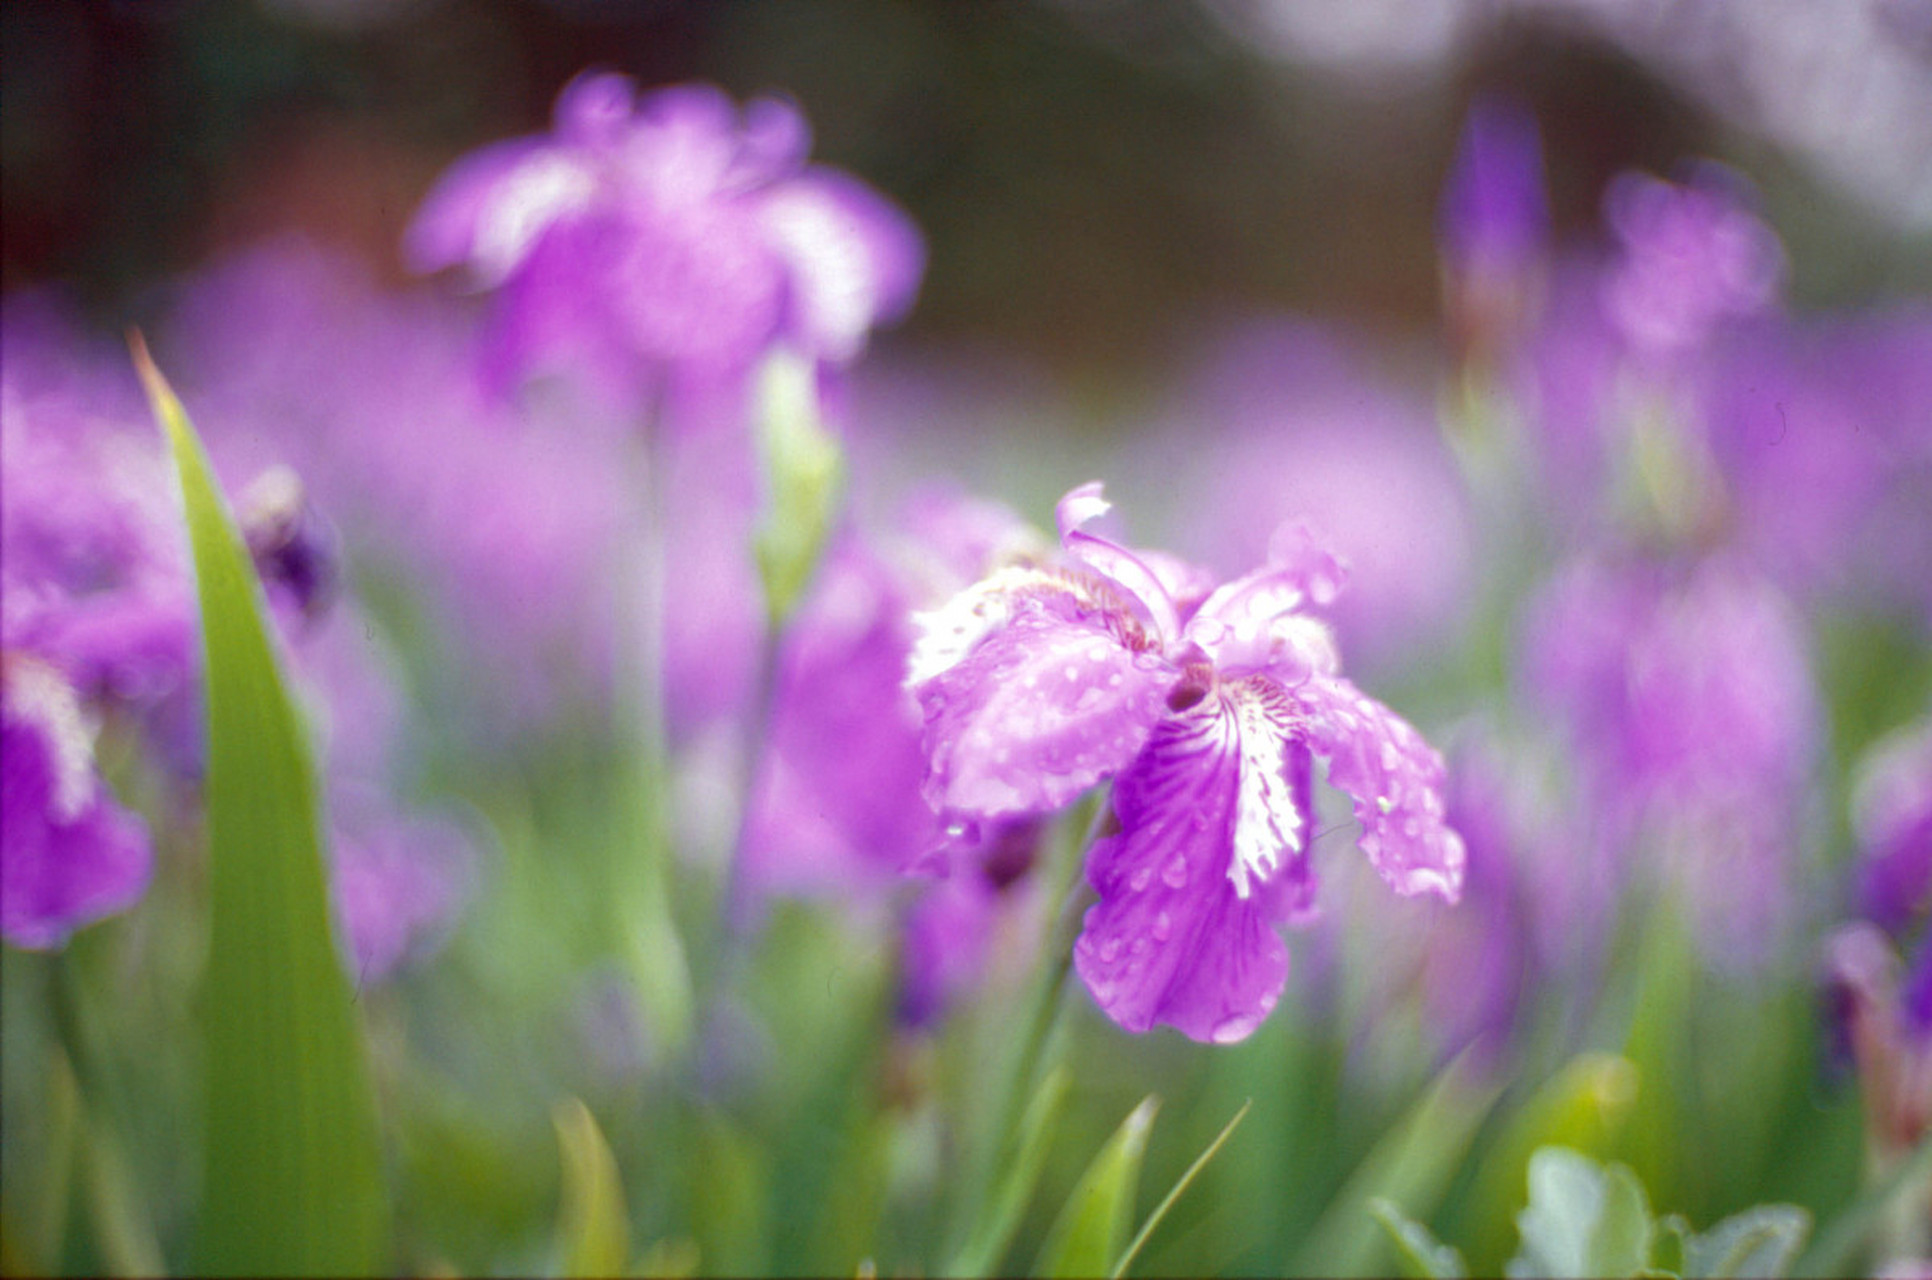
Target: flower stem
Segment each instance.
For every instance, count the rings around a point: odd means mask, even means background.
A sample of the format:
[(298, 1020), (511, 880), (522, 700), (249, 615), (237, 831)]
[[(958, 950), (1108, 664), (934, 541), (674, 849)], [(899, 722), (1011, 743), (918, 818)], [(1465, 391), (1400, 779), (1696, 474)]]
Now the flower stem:
[(1039, 961), (1022, 1001), (1020, 1039), (999, 1089), (994, 1110), (995, 1125), (976, 1162), (951, 1235), (958, 1243), (950, 1252), (945, 1274), (970, 1274), (994, 1268), (1005, 1242), (983, 1239), (983, 1222), (993, 1202), (997, 1171), (1007, 1166), (1023, 1142), (1022, 1121), (1036, 1085), (1064, 1051), (1065, 1037), (1057, 1035), (1066, 1006), (1065, 991), (1072, 964), (1072, 946), (1079, 932), (1090, 893), (1082, 876), (1082, 851), (1092, 843), (1097, 803), (1090, 798), (1077, 807), (1059, 827), (1060, 838), (1047, 867), (1058, 908), (1043, 941)]

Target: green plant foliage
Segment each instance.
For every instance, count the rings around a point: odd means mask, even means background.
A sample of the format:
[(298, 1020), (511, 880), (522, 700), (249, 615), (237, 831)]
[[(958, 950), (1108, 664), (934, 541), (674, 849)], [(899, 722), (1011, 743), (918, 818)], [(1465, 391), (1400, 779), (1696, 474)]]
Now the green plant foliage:
[(1688, 1237), (1684, 1243), (1684, 1275), (1691, 1277), (1767, 1277), (1787, 1275), (1810, 1231), (1810, 1215), (1800, 1207), (1789, 1205), (1760, 1205), (1725, 1219), (1703, 1233)]
[(758, 380), (758, 446), (766, 490), (764, 516), (755, 538), (755, 550), (773, 626), (780, 625), (790, 616), (811, 579), (839, 504), (844, 464), (840, 443), (820, 418), (814, 366), (803, 358), (781, 353), (768, 359)]
[(1379, 1197), (1426, 1212), (1438, 1202), (1499, 1093), (1495, 1086), (1481, 1083), (1465, 1058), (1450, 1065), (1350, 1175), (1304, 1243), (1295, 1270), (1302, 1273), (1340, 1276), (1378, 1274), (1383, 1235), (1367, 1218), (1369, 1203)]
[(1108, 1274), (1115, 1259), (1120, 1257), (1133, 1211), (1141, 1164), (1159, 1101), (1151, 1095), (1136, 1106), (1102, 1148), (1074, 1188), (1046, 1240), (1032, 1272), (1041, 1277), (1087, 1277)]
[(1628, 1169), (1620, 1165), (1603, 1166), (1580, 1153), (1556, 1146), (1538, 1150), (1529, 1163), (1529, 1203), (1517, 1216), (1522, 1247), (1505, 1269), (1508, 1276), (1584, 1277), (1633, 1275), (1648, 1265), (1652, 1231), (1651, 1214), (1642, 1188)]
[(622, 1274), (629, 1249), (629, 1227), (622, 1184), (616, 1161), (593, 1116), (581, 1101), (573, 1099), (558, 1106), (553, 1115), (562, 1158), (562, 1192), (558, 1231), (558, 1275), (565, 1277), (596, 1277)]
[(991, 1271), (1007, 1249), (1025, 1206), (1032, 1197), (1058, 1126), (1071, 1077), (1065, 1067), (1056, 1065), (1048, 1071), (1029, 1102), (1021, 1121), (1018, 1152), (996, 1190), (988, 1214), (976, 1225), (965, 1247), (948, 1271), (953, 1274), (974, 1275)]
[(1252, 1107), (1252, 1100), (1245, 1102), (1228, 1123), (1187, 1169), (1150, 1214), (1120, 1257), (1110, 1274), (1116, 1280), (1123, 1276), (1171, 1208), (1226, 1143)]
[(386, 1206), (372, 1096), (352, 992), (333, 935), (320, 838), (316, 781), (307, 738), (264, 621), (264, 603), (246, 553), (185, 411), (136, 338), (135, 358), (179, 475), (196, 577), (204, 648), (207, 727), (206, 803), (211, 927), (205, 989), (206, 1149), (198, 1268), (214, 1274), (364, 1274), (386, 1269)]
[(1371, 1216), (1386, 1229), (1395, 1247), (1400, 1274), (1415, 1280), (1458, 1280), (1468, 1274), (1465, 1262), (1458, 1250), (1439, 1241), (1425, 1225), (1407, 1217), (1392, 1201), (1377, 1197), (1368, 1206)]

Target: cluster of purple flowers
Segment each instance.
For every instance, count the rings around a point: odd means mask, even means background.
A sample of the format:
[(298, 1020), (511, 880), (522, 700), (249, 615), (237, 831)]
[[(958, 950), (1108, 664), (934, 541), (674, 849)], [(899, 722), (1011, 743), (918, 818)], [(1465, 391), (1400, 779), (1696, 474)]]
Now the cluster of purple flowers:
[[(4, 936), (18, 947), (58, 947), (74, 929), (129, 908), (142, 896), (155, 863), (155, 833), (177, 824), (200, 778), (199, 651), (191, 570), (170, 464), (126, 371), (114, 370), (67, 325), (29, 302), (10, 312), (4, 334), (5, 528), (0, 570), (4, 618), (5, 759)], [(365, 979), (380, 979), (441, 934), (460, 902), (471, 857), (467, 835), (443, 822), (406, 813), (386, 794), (391, 747), (400, 727), (401, 703), (370, 624), (339, 591), (340, 561), (331, 528), (310, 504), (295, 473), (283, 467), (264, 470), (235, 494), (239, 517), (294, 663), (296, 680), (326, 743), (336, 893), (348, 962)], [(143, 760), (162, 785), (149, 813), (124, 808), (95, 762), (96, 737), (112, 729), (125, 783)]]
[[(632, 655), (627, 549), (661, 536), (663, 679), (672, 744), (696, 760), (723, 738), (746, 785), (731, 908), (744, 915), (775, 894), (829, 896), (888, 917), (900, 940), (903, 1016), (927, 1023), (975, 981), (1000, 930), (1020, 928), (1051, 816), (1108, 785), (1083, 868), (1095, 900), (1070, 959), (1093, 999), (1119, 1026), (1227, 1043), (1249, 1037), (1282, 996), (1290, 960), (1279, 929), (1317, 923), (1318, 774), (1347, 800), (1369, 868), (1399, 895), (1465, 903), (1413, 932), (1414, 985), (1445, 1046), (1508, 1038), (1536, 972), (1606, 940), (1627, 891), (1681, 893), (1712, 955), (1751, 965), (1781, 953), (1815, 901), (1823, 715), (1803, 610), (1820, 602), (1908, 602), (1932, 628), (1931, 429), (1900, 407), (1932, 404), (1932, 318), (1920, 310), (1819, 325), (1781, 312), (1782, 249), (1735, 178), (1708, 168), (1679, 183), (1627, 174), (1607, 194), (1608, 251), (1582, 256), (1553, 246), (1533, 122), (1499, 103), (1477, 110), (1442, 208), (1442, 248), (1454, 353), (1485, 418), (1442, 436), (1431, 396), (1394, 386), (1350, 343), (1298, 322), (1240, 325), (1157, 412), (1144, 452), (1189, 510), (1190, 555), (1262, 567), (1228, 581), (1173, 554), (1134, 549), (1092, 530), (1109, 506), (1092, 483), (1059, 500), (1057, 550), (1004, 508), (925, 490), (881, 531), (841, 520), (759, 686), (767, 616), (749, 543), (772, 485), (751, 444), (756, 368), (776, 352), (810, 364), (827, 421), (845, 416), (843, 370), (914, 298), (924, 249), (909, 219), (855, 178), (806, 162), (810, 131), (792, 105), (687, 86), (642, 95), (622, 76), (594, 74), (564, 89), (550, 134), (493, 145), (458, 163), (432, 192), (406, 239), (413, 266), (460, 269), (490, 296), (478, 314), (431, 291), (387, 295), (343, 259), (304, 244), (269, 244), (181, 285), (159, 337), (235, 500), (324, 747), (338, 902), (357, 970), (378, 977), (434, 941), (463, 902), (475, 854), (464, 826), (405, 804), (406, 685), (349, 567), (403, 582), (448, 685), (411, 691), (479, 738), (509, 738), (567, 707), (604, 708)], [(131, 733), (185, 796), (196, 776), (194, 602), (166, 468), (125, 378), (106, 377), (76, 339), (12, 303), (7, 321), (5, 558), (6, 938), (40, 948), (139, 899), (167, 816), (123, 808), (94, 751)], [(1342, 676), (1341, 647), (1376, 677), (1463, 642), (1479, 605), (1505, 612), (1519, 680), (1500, 682), (1505, 707), (1462, 731), (1453, 772), (1413, 726)], [(1903, 944), (1925, 908), (1927, 844), (1922, 739), (1880, 757), (1863, 801), (1864, 913)], [(1533, 522), (1554, 560), (1526, 585), (1481, 556), (1500, 510)], [(1897, 1005), (1924, 1022), (1925, 944)], [(1558, 763), (1532, 787), (1524, 757), (1553, 742)], [(1849, 990), (1879, 991), (1872, 964), (1847, 962)], [(1487, 432), (1512, 465), (1479, 466)]]

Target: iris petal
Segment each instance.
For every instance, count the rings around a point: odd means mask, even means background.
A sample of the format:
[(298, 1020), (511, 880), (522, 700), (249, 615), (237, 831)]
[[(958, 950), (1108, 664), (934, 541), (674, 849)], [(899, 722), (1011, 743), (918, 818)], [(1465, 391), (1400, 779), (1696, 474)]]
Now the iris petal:
[(1349, 795), (1362, 828), (1359, 844), (1383, 879), (1404, 896), (1432, 892), (1453, 903), (1460, 895), (1466, 859), (1463, 840), (1443, 821), (1445, 770), (1441, 757), (1410, 724), (1339, 677), (1314, 675), (1292, 690), (1306, 720), (1307, 741), (1316, 753), (1328, 759), (1328, 782)]
[(1131, 762), (1166, 709), (1165, 698), (1180, 673), (1164, 659), (1124, 643), (1113, 619), (1089, 608), (1071, 591), (1015, 597), (1000, 602), (1011, 614), (1001, 618), (958, 661), (914, 688), (925, 714), (925, 744), (931, 766), (924, 791), (930, 804), (945, 813), (982, 817), (1045, 811), (1062, 805)]
[[(1304, 862), (1282, 875), (1283, 863), (1291, 856), (1286, 829), (1303, 830), (1307, 818), (1291, 809), (1297, 794), (1305, 796), (1280, 735), (1287, 702), (1276, 691), (1273, 707), (1256, 702), (1259, 689), (1227, 688), (1166, 719), (1115, 785), (1113, 805), (1121, 830), (1097, 843), (1088, 862), (1088, 877), (1101, 899), (1088, 913), (1074, 955), (1075, 966), (1097, 1002), (1121, 1027), (1137, 1033), (1164, 1023), (1199, 1041), (1232, 1042), (1245, 1038), (1271, 1011), (1287, 978), (1288, 954), (1273, 926), (1304, 900), (1308, 882)], [(1279, 844), (1246, 893), (1232, 874), (1244, 833), (1251, 844), (1270, 832)], [(1263, 815), (1253, 806), (1270, 795), (1281, 804)]]

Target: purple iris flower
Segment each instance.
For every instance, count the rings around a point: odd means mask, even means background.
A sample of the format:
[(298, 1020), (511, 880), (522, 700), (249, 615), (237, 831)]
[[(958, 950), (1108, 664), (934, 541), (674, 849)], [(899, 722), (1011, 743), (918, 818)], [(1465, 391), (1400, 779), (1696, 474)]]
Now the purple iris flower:
[(1064, 562), (1009, 565), (924, 616), (907, 677), (925, 712), (926, 798), (957, 832), (991, 820), (1051, 811), (1111, 777), (1113, 823), (1088, 855), (1087, 876), (1099, 895), (1075, 947), (1074, 964), (1096, 1000), (1119, 1025), (1137, 1033), (1163, 1022), (1198, 1040), (1233, 1042), (1249, 1035), (1277, 1002), (1289, 961), (1275, 927), (1312, 906), (1313, 757), (1326, 758), (1330, 783), (1351, 797), (1371, 864), (1398, 893), (1458, 896), (1466, 857), (1461, 839), (1444, 823), (1442, 760), (1410, 725), (1342, 679), (1329, 631), (1300, 607), (1329, 602), (1340, 587), (1340, 566), (1297, 529), (1278, 539), (1269, 567), (1217, 588), (1169, 556), (1136, 552), (1085, 530), (1109, 506), (1095, 482), (1070, 491), (1057, 507)]
[(1635, 350), (1666, 357), (1698, 348), (1726, 320), (1763, 313), (1775, 302), (1783, 272), (1783, 254), (1775, 234), (1746, 208), (1740, 181), (1718, 166), (1706, 165), (1682, 186), (1636, 172), (1619, 175), (1605, 197), (1605, 216), (1623, 251), (1602, 283), (1603, 310)]
[(502, 288), (503, 355), (517, 368), (550, 362), (564, 351), (624, 384), (669, 368), (742, 368), (773, 343), (783, 342), (812, 357), (843, 362), (859, 353), (872, 326), (898, 318), (910, 306), (923, 266), (923, 244), (909, 220), (887, 200), (848, 175), (805, 163), (811, 132), (796, 108), (776, 98), (753, 99), (741, 113), (724, 93), (705, 85), (676, 86), (639, 97), (628, 77), (587, 73), (566, 86), (558, 100), (551, 134), (489, 146), (459, 162), (432, 192), (407, 235), (406, 250), (419, 270), (465, 265), (481, 286)]
[(1932, 720), (1895, 733), (1871, 750), (1861, 765), (1853, 803), (1854, 828), (1864, 851), (1858, 903), (1863, 914), (1896, 935), (1908, 929), (1914, 920), (1932, 913)]
[(0, 935), (13, 945), (36, 950), (60, 946), (74, 929), (130, 908), (145, 891), (153, 858), (147, 832), (138, 819), (118, 805), (95, 769), (92, 734), (75, 689), (56, 668), (31, 656), (8, 651), (0, 656), (0, 833)]
[(1533, 698), (1556, 713), (1578, 755), (1580, 779), (1598, 824), (1583, 844), (1596, 850), (1593, 870), (1606, 894), (1622, 882), (1627, 851), (1646, 846), (1658, 859), (1653, 869), (1683, 878), (1688, 901), (1698, 905), (1714, 955), (1746, 963), (1763, 959), (1791, 917), (1803, 826), (1803, 810), (1821, 719), (1799, 618), (1782, 593), (1751, 566), (1733, 557), (1720, 555), (1688, 563), (1583, 561), (1569, 566), (1532, 603), (1523, 664)]

